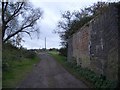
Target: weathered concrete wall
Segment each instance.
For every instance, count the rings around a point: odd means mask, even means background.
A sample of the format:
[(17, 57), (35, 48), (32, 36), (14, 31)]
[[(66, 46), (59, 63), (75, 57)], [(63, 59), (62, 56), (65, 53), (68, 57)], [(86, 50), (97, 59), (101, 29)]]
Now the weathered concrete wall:
[(73, 38), (69, 38), (71, 39), (68, 39), (68, 48), (67, 55), (67, 59), (69, 62), (73, 60), (73, 50), (72, 46)]
[(117, 14), (118, 12), (116, 7), (115, 9), (115, 7), (111, 5), (103, 14), (96, 18), (95, 19), (92, 23), (92, 29), (90, 33), (91, 33), (90, 40), (91, 43), (90, 48), (90, 53), (91, 65), (91, 69), (93, 69), (96, 73), (106, 75), (107, 77), (112, 79), (117, 78), (118, 64), (118, 19)]
[(88, 67), (90, 64), (89, 49), (88, 44), (89, 46), (89, 41), (90, 31), (91, 27), (89, 26), (84, 26), (86, 27), (82, 27), (78, 32), (73, 35), (73, 44), (72, 42), (73, 50), (73, 57), (76, 58), (77, 62), (77, 64), (82, 66), (83, 67)]
[[(118, 10), (120, 10), (113, 5), (110, 5), (106, 10), (105, 12), (95, 18), (85, 25), (77, 32), (70, 38), (72, 39), (68, 41), (68, 54), (69, 60), (72, 60), (73, 56), (76, 60), (78, 65), (80, 65), (83, 67), (87, 67), (89, 68), (98, 74), (102, 74), (106, 76), (110, 79), (117, 79), (118, 77), (118, 25), (119, 27), (118, 22)], [(69, 57), (70, 56), (72, 57)]]

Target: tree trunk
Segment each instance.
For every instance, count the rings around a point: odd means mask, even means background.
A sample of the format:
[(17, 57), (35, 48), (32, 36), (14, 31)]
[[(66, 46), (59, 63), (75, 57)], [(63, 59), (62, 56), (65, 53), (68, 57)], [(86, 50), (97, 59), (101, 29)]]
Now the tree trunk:
[(2, 42), (5, 34), (5, 29), (4, 16), (4, 2), (2, 2)]

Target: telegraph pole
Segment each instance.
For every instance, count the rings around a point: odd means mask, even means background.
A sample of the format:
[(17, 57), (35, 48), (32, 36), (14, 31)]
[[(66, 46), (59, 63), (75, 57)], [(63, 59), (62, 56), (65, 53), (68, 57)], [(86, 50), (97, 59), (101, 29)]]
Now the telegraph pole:
[(46, 49), (46, 36), (45, 38), (45, 51)]

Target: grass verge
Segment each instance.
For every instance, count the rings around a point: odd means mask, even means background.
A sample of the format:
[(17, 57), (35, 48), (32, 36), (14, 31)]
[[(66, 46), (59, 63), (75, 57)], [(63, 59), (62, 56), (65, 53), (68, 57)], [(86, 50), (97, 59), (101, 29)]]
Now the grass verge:
[(38, 56), (34, 51), (25, 49), (26, 48), (18, 48), (14, 46), (10, 43), (6, 43), (3, 45), (2, 54), (2, 86), (3, 90), (5, 88), (16, 88), (26, 76), (27, 75), (30, 73), (33, 68), (34, 64), (38, 63), (40, 60)]
[(17, 62), (19, 61), (13, 61), (12, 64), (12, 69), (6, 70), (8, 71), (3, 72), (3, 77), (2, 80), (3, 78), (2, 87), (5, 88), (16, 88), (25, 77), (27, 74), (28, 76), (28, 74), (32, 69), (34, 65), (35, 64), (39, 62), (39, 60), (36, 56), (34, 59), (25, 59), (21, 61)]
[(78, 72), (76, 72), (76, 70), (74, 68), (70, 67), (69, 66), (66, 62), (67, 62), (67, 57), (59, 55), (59, 53), (55, 51), (52, 51), (48, 52), (51, 56), (55, 58), (55, 60), (63, 66), (67, 71), (73, 75), (78, 79), (83, 81), (88, 87), (93, 88), (94, 87), (93, 84), (90, 83), (80, 76)]

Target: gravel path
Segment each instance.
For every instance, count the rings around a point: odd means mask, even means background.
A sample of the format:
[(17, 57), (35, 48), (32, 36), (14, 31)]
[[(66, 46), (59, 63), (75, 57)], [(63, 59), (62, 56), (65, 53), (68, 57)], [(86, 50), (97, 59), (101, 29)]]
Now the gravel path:
[(22, 82), (19, 86), (18, 88), (87, 88), (87, 86), (81, 81), (80, 81), (73, 76), (68, 72), (58, 63), (50, 56), (47, 54), (43, 53), (41, 54), (40, 55), (41, 61), (37, 64), (33, 70)]

